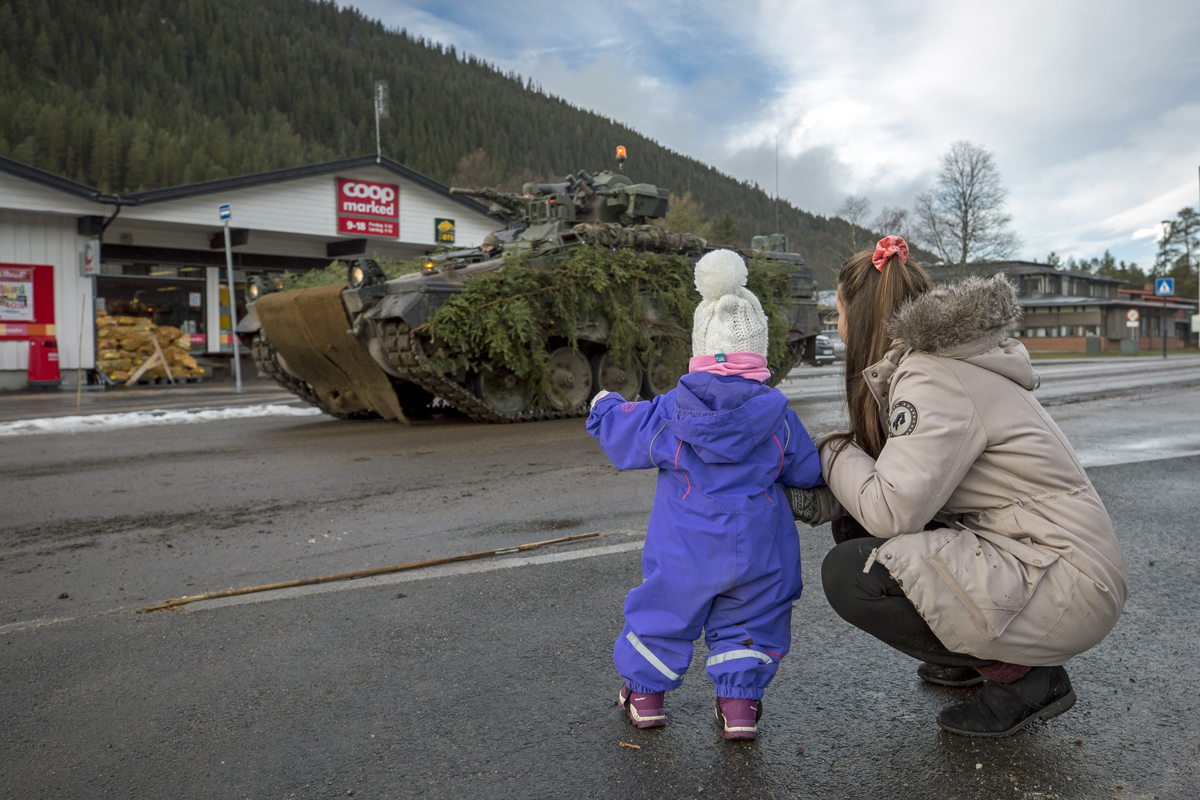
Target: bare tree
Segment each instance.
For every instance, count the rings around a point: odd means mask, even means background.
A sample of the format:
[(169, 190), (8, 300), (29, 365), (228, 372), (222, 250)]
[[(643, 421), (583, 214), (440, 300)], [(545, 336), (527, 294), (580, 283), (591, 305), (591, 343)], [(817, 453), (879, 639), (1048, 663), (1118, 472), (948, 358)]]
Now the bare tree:
[(878, 232), (880, 236), (898, 235), (907, 240), (913, 238), (911, 229), (910, 212), (906, 209), (885, 207), (875, 216), (870, 224), (872, 230)]
[(915, 210), (917, 238), (927, 247), (939, 255), (945, 263), (962, 268), (970, 262), (996, 260), (1011, 256), (1019, 246), (1019, 239), (1009, 228), (1011, 217), (1003, 212), (1007, 191), (1002, 184), (991, 153), (979, 146), (966, 141), (960, 141), (953, 144), (943, 157), (936, 185), (933, 189), (917, 196)]
[(848, 195), (835, 213), (850, 225), (849, 241), (850, 255), (857, 253), (859, 249), (858, 236), (858, 229), (863, 226), (866, 216), (870, 209), (871, 202), (865, 197), (854, 195)]

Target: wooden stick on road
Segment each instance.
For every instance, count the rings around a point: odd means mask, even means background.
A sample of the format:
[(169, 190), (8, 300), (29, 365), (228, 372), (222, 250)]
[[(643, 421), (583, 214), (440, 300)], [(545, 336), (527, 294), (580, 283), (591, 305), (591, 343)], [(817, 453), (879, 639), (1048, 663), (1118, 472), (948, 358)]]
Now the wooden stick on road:
[(206, 593), (201, 595), (179, 597), (155, 606), (145, 607), (139, 613), (153, 612), (175, 608), (195, 602), (233, 596), (351, 579), (469, 560), (495, 555), (516, 552), (597, 537), (599, 533), (593, 532), (515, 546), (409, 563), (313, 578), (296, 580), (264, 585)]

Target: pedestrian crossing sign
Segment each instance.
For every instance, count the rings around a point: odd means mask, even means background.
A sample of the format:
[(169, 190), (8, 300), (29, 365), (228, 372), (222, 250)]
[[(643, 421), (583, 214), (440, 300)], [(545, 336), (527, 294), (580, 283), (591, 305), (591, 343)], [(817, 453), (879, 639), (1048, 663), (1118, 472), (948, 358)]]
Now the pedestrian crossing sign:
[(1156, 296), (1174, 296), (1174, 278), (1157, 278), (1155, 285), (1155, 292)]

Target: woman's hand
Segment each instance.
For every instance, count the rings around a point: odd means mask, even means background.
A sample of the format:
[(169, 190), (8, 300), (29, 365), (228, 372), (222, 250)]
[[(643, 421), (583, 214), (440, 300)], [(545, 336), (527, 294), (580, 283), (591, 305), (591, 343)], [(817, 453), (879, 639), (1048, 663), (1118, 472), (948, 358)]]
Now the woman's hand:
[(844, 509), (827, 486), (804, 488), (781, 485), (787, 498), (795, 519), (815, 527), (826, 523), (845, 515)]
[(811, 489), (796, 487), (782, 486), (792, 511), (795, 520), (811, 524), (818, 514), (818, 504), (815, 489)]

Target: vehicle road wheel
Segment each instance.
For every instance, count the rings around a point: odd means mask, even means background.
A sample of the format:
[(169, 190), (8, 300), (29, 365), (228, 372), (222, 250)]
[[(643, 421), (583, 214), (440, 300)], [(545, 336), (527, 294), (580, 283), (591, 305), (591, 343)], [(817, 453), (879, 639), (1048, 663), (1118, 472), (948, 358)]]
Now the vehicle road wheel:
[(680, 378), (687, 370), (687, 359), (681, 355), (669, 356), (657, 350), (652, 356), (645, 369), (642, 384), (642, 395), (644, 399), (652, 399), (675, 388)]
[(606, 350), (592, 359), (593, 383), (596, 391), (606, 391), (618, 393), (626, 400), (634, 400), (641, 389), (643, 375), (643, 371), (636, 363), (631, 366), (627, 366), (617, 363), (609, 351)]
[(518, 378), (515, 374), (503, 367), (494, 369), (484, 368), (476, 376), (476, 390), (479, 397), (494, 412), (501, 415), (512, 416), (520, 414), (529, 407), (532, 397), (532, 390), (528, 383)]
[(592, 394), (592, 370), (585, 355), (565, 345), (550, 352), (547, 364), (551, 389), (546, 398), (551, 407), (560, 411), (573, 410), (585, 404)]

